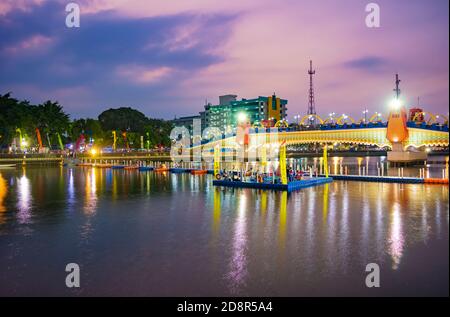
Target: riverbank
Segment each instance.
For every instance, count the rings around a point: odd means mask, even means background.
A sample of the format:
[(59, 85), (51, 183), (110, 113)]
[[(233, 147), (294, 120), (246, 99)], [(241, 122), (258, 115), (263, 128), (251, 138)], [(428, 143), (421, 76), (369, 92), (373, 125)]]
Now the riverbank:
[[(140, 152), (132, 152), (128, 153), (106, 153), (98, 155), (81, 154), (77, 156), (78, 159), (104, 161), (151, 161), (170, 162), (172, 159), (169, 153), (163, 153), (159, 154)], [(73, 159), (69, 157), (59, 154), (0, 154), (0, 164), (61, 164)], [(387, 151), (353, 151), (349, 152), (333, 151), (328, 151), (329, 157), (339, 157), (344, 158), (349, 157), (382, 157), (387, 156)], [(318, 158), (322, 157), (322, 152), (287, 152), (287, 159), (313, 158)], [(438, 164), (442, 163), (441, 161), (432, 159), (435, 157), (449, 155), (449, 151), (437, 151), (428, 153), (429, 159), (426, 161), (430, 164)]]

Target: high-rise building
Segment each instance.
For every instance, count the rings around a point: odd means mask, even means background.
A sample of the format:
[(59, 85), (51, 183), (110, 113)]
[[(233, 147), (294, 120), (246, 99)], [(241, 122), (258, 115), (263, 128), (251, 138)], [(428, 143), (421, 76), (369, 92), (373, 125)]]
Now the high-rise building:
[(235, 128), (240, 120), (244, 118), (251, 124), (259, 124), (266, 120), (271, 120), (275, 122), (286, 118), (287, 112), (287, 100), (281, 99), (274, 94), (274, 95), (268, 97), (260, 96), (256, 98), (236, 100), (236, 96), (232, 95), (220, 96), (219, 99), (222, 103), (218, 105), (210, 105), (205, 106), (205, 111), (206, 127), (218, 127), (222, 132)]
[[(201, 113), (200, 115), (188, 116), (176, 118), (171, 121), (174, 126), (178, 127), (182, 127), (182, 126), (186, 127), (189, 131), (190, 135), (193, 135), (193, 129), (194, 119), (198, 119), (201, 120), (202, 118)], [(202, 130), (203, 128), (203, 123), (202, 125)]]
[(238, 122), (244, 119), (252, 125), (262, 123), (265, 121), (270, 121), (274, 123), (280, 120), (284, 120), (287, 115), (287, 100), (279, 98), (274, 94), (268, 97), (260, 96), (256, 98), (237, 100), (237, 96), (232, 94), (219, 96), (219, 104), (216, 105), (206, 102), (204, 106), (204, 111), (200, 112), (199, 115), (176, 118), (172, 121), (175, 126), (185, 126), (192, 135), (193, 129), (193, 119), (201, 119), (201, 127), (202, 131), (208, 127), (217, 127), (223, 132), (230, 131), (237, 127)]

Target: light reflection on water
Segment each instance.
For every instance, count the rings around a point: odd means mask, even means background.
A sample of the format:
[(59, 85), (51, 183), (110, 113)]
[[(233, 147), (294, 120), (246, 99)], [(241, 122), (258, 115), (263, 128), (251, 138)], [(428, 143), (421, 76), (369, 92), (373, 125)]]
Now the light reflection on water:
[(17, 203), (17, 211), (18, 209), (17, 217), (19, 223), (26, 223), (30, 220), (31, 214), (31, 190), (30, 181), (27, 177), (25, 171), (24, 171), (22, 176), (17, 179), (18, 196)]
[(7, 186), (6, 179), (4, 178), (3, 177), (1, 173), (0, 174), (0, 224), (4, 222), (3, 218), (3, 214), (6, 210), (5, 203), (4, 201), (8, 191)]
[[(80, 290), (79, 294), (150, 295), (200, 295), (267, 295), (353, 294), (367, 291), (354, 281), (369, 262), (379, 263), (390, 274), (400, 274), (395, 277), (403, 283), (412, 283), (404, 272), (427, 276), (427, 266), (415, 264), (416, 248), (425, 245), (428, 249), (426, 256), (430, 263), (448, 262), (448, 186), (435, 185), (366, 183), (337, 181), (323, 186), (305, 189), (291, 194), (247, 189), (216, 188), (211, 185), (212, 176), (77, 168), (28, 168), (23, 170), (2, 172), (0, 179), (0, 266), (12, 268), (0, 273), (0, 294), (23, 294), (29, 284), (41, 285), (43, 294), (71, 294), (56, 282), (56, 269), (71, 261), (79, 262), (86, 271), (87, 287)], [(35, 263), (42, 274), (33, 274), (31, 263)], [(402, 294), (404, 290), (393, 286), (393, 294)], [(441, 292), (441, 284), (432, 291)], [(430, 267), (432, 274), (438, 274), (435, 268)], [(29, 238), (22, 236), (24, 227)]]
[(229, 265), (229, 271), (227, 274), (227, 278), (229, 281), (230, 294), (238, 294), (240, 290), (245, 283), (247, 272), (247, 247), (246, 218), (247, 207), (246, 202), (246, 196), (242, 193), (238, 198), (239, 203), (237, 213), (237, 219), (233, 229), (232, 254)]

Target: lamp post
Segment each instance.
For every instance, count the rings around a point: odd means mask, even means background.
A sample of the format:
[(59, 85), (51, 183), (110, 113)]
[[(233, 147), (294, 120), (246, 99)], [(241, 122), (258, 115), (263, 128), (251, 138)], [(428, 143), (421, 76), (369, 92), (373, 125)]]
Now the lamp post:
[(331, 123), (335, 123), (334, 122), (335, 113), (334, 112), (330, 112), (332, 113), (329, 113), (329, 116)]
[(364, 123), (367, 123), (367, 117), (368, 109), (364, 109), (363, 113), (364, 115)]

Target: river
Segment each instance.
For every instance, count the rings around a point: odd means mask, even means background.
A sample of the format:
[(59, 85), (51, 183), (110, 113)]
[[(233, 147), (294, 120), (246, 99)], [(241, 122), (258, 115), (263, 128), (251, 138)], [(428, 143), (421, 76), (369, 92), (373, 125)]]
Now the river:
[[(278, 192), (212, 187), (212, 175), (175, 174), (103, 169), (29, 166), (25, 168), (0, 170), (0, 296), (30, 295), (88, 296), (92, 295), (157, 296), (315, 296), (448, 295), (449, 223), (449, 191), (446, 185), (399, 184), (335, 181), (327, 185), (309, 188), (289, 194)], [(81, 288), (67, 288), (65, 284), (65, 266), (69, 263), (78, 263), (81, 271)], [(380, 288), (368, 288), (365, 283), (367, 263), (377, 263), (380, 268)], [(432, 172), (439, 176), (441, 168), (431, 166)]]

